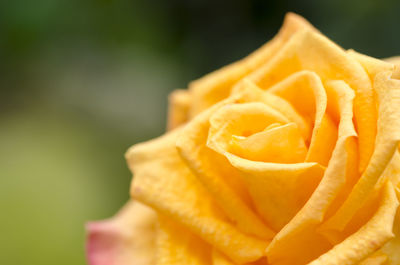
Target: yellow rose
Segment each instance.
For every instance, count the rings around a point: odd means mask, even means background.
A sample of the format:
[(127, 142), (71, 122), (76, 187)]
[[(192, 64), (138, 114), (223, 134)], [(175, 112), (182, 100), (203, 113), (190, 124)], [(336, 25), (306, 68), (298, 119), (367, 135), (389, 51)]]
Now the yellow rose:
[(320, 33), (302, 18), (294, 14), (288, 14), (281, 29), (275, 38), (244, 59), (221, 69), (191, 83), (188, 90), (177, 90), (171, 94), (168, 125), (169, 132), (159, 138), (132, 146), (125, 155), (134, 176), (131, 188), (132, 201), (112, 220), (89, 224), (88, 257), (91, 265), (112, 264), (116, 265), (185, 264), (270, 264), (274, 265), (319, 264), (400, 264), (400, 213), (398, 200), (400, 195), (400, 68), (395, 58), (387, 61), (375, 59), (350, 50), (343, 50)]

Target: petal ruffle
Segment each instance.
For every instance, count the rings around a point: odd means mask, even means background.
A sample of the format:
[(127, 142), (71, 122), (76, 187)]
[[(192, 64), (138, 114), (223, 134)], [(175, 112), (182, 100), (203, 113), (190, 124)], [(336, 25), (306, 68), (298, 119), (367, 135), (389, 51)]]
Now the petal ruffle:
[(390, 182), (386, 182), (386, 184), (383, 188), (380, 200), (380, 206), (372, 218), (356, 232), (337, 245), (329, 251), (321, 256), (317, 259), (308, 265), (324, 265), (328, 264), (333, 265), (346, 265), (357, 264), (373, 253), (395, 236), (392, 231), (395, 218), (399, 203), (393, 186)]
[(377, 127), (378, 127), (375, 149), (367, 168), (355, 185), (348, 197), (334, 215), (323, 225), (323, 229), (330, 230), (342, 231), (351, 220), (356, 213), (363, 205), (369, 197), (369, 195), (373, 190), (398, 148), (400, 140), (400, 111), (398, 106), (400, 106), (400, 80), (390, 79), (393, 73), (389, 72), (378, 73), (375, 79), (374, 86), (378, 100), (379, 115)]

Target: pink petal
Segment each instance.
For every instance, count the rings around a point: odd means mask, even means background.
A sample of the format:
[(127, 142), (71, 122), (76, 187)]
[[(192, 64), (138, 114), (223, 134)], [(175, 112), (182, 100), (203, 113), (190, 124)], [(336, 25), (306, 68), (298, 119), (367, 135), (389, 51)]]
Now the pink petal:
[(86, 247), (87, 257), (89, 265), (127, 265), (131, 264), (138, 265), (149, 265), (153, 264), (154, 257), (156, 225), (157, 221), (157, 216), (153, 210), (137, 202), (130, 201), (115, 217), (108, 220), (88, 223), (86, 227), (88, 234)]

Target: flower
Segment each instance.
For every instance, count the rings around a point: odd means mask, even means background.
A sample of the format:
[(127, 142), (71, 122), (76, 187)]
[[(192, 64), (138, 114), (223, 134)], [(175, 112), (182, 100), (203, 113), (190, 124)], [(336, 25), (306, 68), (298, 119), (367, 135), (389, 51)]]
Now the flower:
[(249, 56), (191, 83), (188, 90), (177, 90), (171, 94), (168, 122), (169, 132), (159, 138), (132, 146), (125, 155), (134, 176), (131, 187), (132, 201), (112, 220), (88, 224), (88, 258), (91, 265), (114, 264), (277, 264), (281, 265), (310, 264), (400, 264), (400, 213), (398, 200), (400, 195), (400, 68), (395, 59), (383, 61), (360, 54), (352, 50), (345, 51), (321, 34), (302, 17), (289, 13), (276, 37)]

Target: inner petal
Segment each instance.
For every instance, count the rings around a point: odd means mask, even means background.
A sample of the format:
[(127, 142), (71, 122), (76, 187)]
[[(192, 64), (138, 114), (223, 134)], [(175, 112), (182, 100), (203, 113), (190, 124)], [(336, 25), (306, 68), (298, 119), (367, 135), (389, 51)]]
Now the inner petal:
[(303, 162), (307, 154), (307, 148), (301, 135), (301, 133), (295, 123), (291, 123), (283, 125), (277, 123), (273, 123), (267, 127), (264, 131), (256, 133), (247, 137), (233, 135), (229, 146), (230, 152), (243, 158), (256, 161), (282, 163), (294, 163)]

